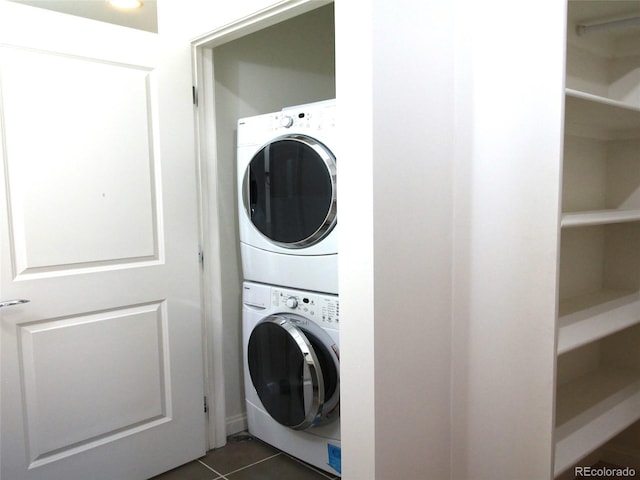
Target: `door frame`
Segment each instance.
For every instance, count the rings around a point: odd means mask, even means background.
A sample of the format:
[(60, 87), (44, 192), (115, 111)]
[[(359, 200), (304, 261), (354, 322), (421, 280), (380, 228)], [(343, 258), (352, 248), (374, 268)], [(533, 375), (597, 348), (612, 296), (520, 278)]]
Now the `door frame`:
[[(195, 142), (199, 184), (201, 231), (201, 247), (204, 260), (202, 277), (205, 355), (204, 364), (206, 397), (209, 405), (208, 448), (218, 448), (226, 443), (227, 429), (224, 360), (224, 326), (222, 300), (219, 287), (224, 280), (221, 252), (221, 238), (219, 233), (222, 226), (223, 213), (219, 211), (216, 199), (220, 194), (221, 179), (218, 174), (214, 57), (214, 48), (333, 2), (333, 0), (284, 0), (194, 39), (191, 44), (192, 58), (192, 72), (194, 91)], [(246, 413), (243, 418), (233, 419), (246, 429)], [(241, 301), (238, 297), (238, 312), (241, 316)]]

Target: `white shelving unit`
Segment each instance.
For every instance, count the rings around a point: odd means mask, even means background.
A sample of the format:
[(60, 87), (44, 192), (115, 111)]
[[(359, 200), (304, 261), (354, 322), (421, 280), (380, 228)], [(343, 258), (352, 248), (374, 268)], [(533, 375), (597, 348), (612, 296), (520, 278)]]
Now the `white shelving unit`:
[[(561, 221), (560, 276), (557, 361), (555, 475), (559, 475), (600, 449), (623, 430), (640, 425), (640, 26), (596, 31), (582, 35), (578, 34), (578, 24), (595, 24), (640, 16), (640, 1), (568, 1), (567, 86), (565, 100), (565, 147), (563, 165), (563, 213)], [(640, 452), (640, 438), (636, 449)]]

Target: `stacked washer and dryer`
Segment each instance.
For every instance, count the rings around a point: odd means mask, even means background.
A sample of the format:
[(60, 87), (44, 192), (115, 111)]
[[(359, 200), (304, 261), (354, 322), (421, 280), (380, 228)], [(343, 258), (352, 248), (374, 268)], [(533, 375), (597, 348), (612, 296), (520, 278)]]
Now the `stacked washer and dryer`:
[(243, 273), (243, 347), (245, 392), (249, 433), (289, 454), (328, 472), (341, 475), (341, 457), (339, 402), (340, 393), (336, 159), (335, 154), (335, 100), (282, 109), (278, 112), (240, 119), (237, 132), (237, 168), (240, 242)]

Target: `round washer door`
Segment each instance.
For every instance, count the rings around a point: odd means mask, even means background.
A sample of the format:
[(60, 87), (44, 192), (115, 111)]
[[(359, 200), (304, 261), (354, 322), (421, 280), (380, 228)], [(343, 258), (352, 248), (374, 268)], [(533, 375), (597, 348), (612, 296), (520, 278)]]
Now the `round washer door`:
[(310, 246), (318, 242), (331, 232), (337, 221), (337, 203), (336, 160), (332, 152), (323, 144), (311, 137), (299, 134), (292, 134), (275, 138), (260, 149), (254, 156), (247, 167), (243, 181), (243, 196), (246, 212), (255, 228), (274, 243), (282, 247), (296, 249)]
[(249, 371), (252, 383), (266, 411), (279, 423), (295, 430), (302, 430), (334, 420), (338, 414), (339, 390), (339, 368), (335, 346), (319, 339), (317, 335), (304, 328), (300, 324), (307, 321), (295, 315), (273, 315), (260, 322), (253, 330), (249, 338), (247, 354)]

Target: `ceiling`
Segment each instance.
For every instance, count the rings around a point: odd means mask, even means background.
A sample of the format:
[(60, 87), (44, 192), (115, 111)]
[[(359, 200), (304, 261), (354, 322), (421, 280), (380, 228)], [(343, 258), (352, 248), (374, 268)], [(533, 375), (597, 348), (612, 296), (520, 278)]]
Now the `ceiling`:
[(133, 28), (157, 33), (157, 4), (156, 0), (143, 0), (144, 4), (142, 8), (128, 11), (116, 9), (107, 4), (106, 0), (10, 0), (14, 2), (55, 11)]

